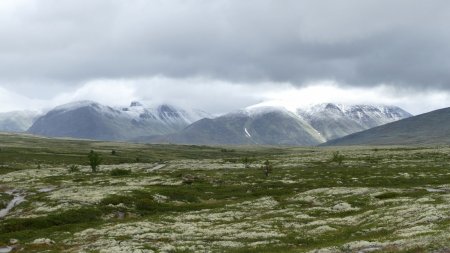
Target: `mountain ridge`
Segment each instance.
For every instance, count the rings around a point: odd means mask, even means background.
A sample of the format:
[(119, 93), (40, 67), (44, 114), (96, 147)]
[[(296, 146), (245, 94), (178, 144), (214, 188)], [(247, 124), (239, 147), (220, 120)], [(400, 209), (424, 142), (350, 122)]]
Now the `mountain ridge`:
[(450, 144), (450, 128), (448, 127), (450, 123), (450, 107), (448, 108), (444, 108), (404, 119), (383, 125), (327, 142), (321, 145), (328, 146), (359, 145), (410, 145), (443, 144)]

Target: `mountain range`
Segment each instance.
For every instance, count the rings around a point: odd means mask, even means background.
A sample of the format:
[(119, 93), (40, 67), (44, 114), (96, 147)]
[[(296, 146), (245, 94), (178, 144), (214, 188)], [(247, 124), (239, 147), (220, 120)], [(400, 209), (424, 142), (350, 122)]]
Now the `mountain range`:
[[(182, 108), (172, 105), (164, 104), (153, 107), (148, 107), (138, 102), (133, 102), (127, 107), (115, 107), (107, 106), (91, 101), (79, 101), (59, 106), (36, 118), (30, 123), (27, 132), (38, 135), (53, 137), (67, 137), (88, 139), (158, 143), (217, 145), (227, 144), (238, 145), (291, 145), (308, 146), (320, 144), (341, 137), (388, 123), (407, 118), (413, 116), (397, 106), (347, 105), (328, 103), (318, 104), (300, 108), (287, 108), (280, 105), (257, 104), (246, 108), (215, 117), (201, 110)], [(22, 125), (19, 131), (24, 131), (26, 125)]]
[(315, 145), (337, 138), (383, 124), (412, 116), (412, 115), (398, 107), (393, 106), (345, 105), (328, 103), (292, 110), (279, 106), (254, 105), (241, 110), (210, 119), (203, 119), (192, 124), (181, 131), (173, 134), (144, 138), (143, 140), (149, 142), (215, 145), (220, 144), (249, 144), (272, 145), (291, 145), (308, 146)]

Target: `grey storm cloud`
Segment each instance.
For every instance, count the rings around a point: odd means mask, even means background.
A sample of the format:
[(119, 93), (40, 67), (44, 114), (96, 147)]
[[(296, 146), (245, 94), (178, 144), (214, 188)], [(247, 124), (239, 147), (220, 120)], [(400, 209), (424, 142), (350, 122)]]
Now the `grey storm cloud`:
[(340, 1), (330, 0), (155, 0), (94, 0), (90, 1), (52, 0), (29, 1), (5, 0), (0, 5), (0, 80), (2, 85), (11, 86), (17, 83), (43, 82), (67, 84), (102, 78), (140, 78), (160, 75), (175, 78), (185, 78), (199, 76), (220, 80), (254, 83), (263, 81), (284, 82), (301, 85), (309, 81), (330, 79), (353, 86), (370, 86), (380, 84), (390, 84), (398, 87), (450, 89), (450, 33), (448, 29), (450, 22), (450, 1), (444, 0), (344, 0)]

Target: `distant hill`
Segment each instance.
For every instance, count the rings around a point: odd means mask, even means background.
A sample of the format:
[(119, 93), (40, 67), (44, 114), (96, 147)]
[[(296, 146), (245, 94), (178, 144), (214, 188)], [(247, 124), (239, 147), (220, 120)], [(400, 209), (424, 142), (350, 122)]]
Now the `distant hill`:
[(325, 145), (333, 146), (356, 145), (416, 145), (439, 144), (450, 144), (450, 107), (423, 114), (398, 121), (346, 136), (338, 139), (332, 140), (324, 144)]

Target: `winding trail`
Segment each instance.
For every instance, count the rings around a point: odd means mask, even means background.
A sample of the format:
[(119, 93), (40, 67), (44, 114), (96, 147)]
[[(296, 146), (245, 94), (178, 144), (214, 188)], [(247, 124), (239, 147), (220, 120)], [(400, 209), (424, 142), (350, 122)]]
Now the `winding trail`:
[(161, 164), (154, 166), (155, 167), (145, 170), (148, 172), (152, 172), (162, 168), (166, 166), (166, 164)]
[(14, 197), (8, 204), (6, 208), (0, 210), (0, 219), (4, 218), (14, 207), (25, 201), (25, 196), (22, 196), (19, 192), (13, 191), (8, 191), (7, 194), (14, 196)]

